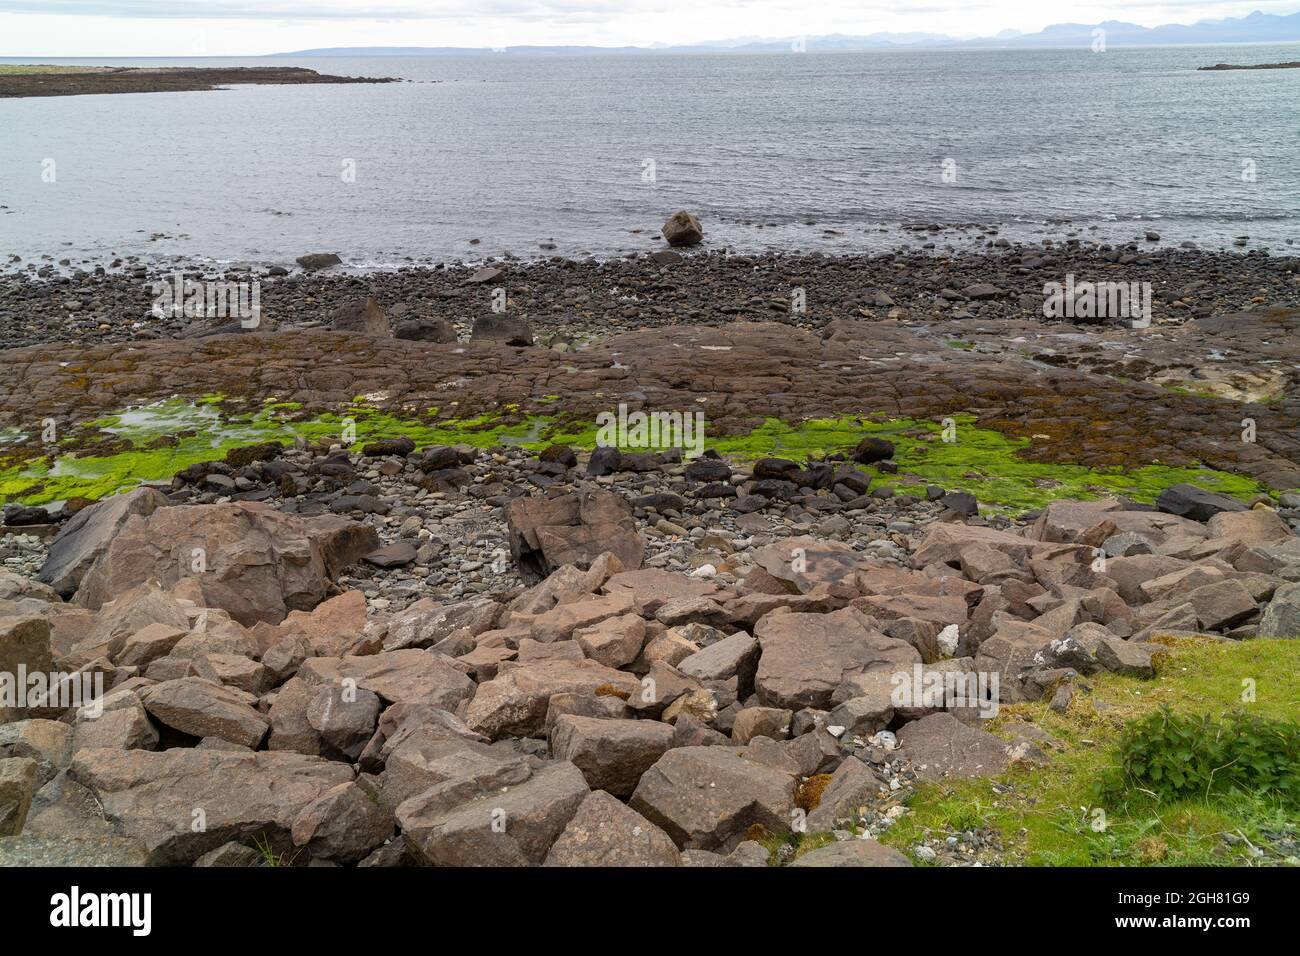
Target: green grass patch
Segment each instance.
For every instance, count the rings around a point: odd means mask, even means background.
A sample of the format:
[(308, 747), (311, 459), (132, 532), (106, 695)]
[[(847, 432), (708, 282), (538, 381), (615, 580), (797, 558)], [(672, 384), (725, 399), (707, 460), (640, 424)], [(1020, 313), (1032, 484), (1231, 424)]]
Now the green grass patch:
[[(1255, 738), (1292, 723), (1300, 712), (1300, 689), (1293, 678), (1300, 666), (1300, 640), (1263, 639), (1241, 643), (1203, 640), (1170, 640), (1171, 654), (1158, 659), (1157, 676), (1150, 681), (1104, 673), (1088, 678), (1092, 694), (1079, 693), (1065, 714), (1052, 713), (1043, 702), (1003, 707), (988, 729), (1010, 739), (1025, 719), (1060, 740), (1064, 751), (1051, 753), (1048, 765), (1018, 767), (992, 778), (921, 785), (908, 802), (909, 812), (881, 840), (906, 851), (926, 839), (985, 826), (997, 831), (1006, 862), (1033, 865), (1252, 865), (1262, 863), (1300, 865), (1300, 813), (1280, 774), (1263, 786), (1220, 786), (1201, 789), (1153, 790), (1133, 775), (1132, 749), (1167, 707), (1179, 726), (1198, 726), (1207, 734)], [(1274, 760), (1278, 752), (1270, 745), (1258, 745)], [(1240, 724), (1238, 714), (1248, 715), (1249, 724)], [(1189, 746), (1180, 735), (1177, 747)]]

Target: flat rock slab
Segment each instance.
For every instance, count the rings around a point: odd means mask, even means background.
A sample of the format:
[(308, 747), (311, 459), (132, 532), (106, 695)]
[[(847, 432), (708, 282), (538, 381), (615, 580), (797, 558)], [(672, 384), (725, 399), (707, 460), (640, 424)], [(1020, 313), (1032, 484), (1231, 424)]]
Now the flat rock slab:
[(302, 809), (335, 786), (354, 779), (350, 766), (296, 754), (232, 752), (201, 749), (175, 749), (157, 753), (142, 751), (84, 750), (75, 755), (69, 773), (73, 780), (90, 789), (103, 807), (104, 817), (124, 835), (142, 843), (149, 865), (189, 865), (201, 855), (231, 841), (248, 842), (259, 836), (286, 851), (291, 848), (290, 833), (293, 822)]
[(640, 692), (641, 684), (634, 675), (609, 668), (594, 661), (584, 660), (538, 660), (525, 663), (503, 662), (494, 679), (478, 686), (463, 718), (469, 727), (492, 738), (507, 734), (522, 736), (535, 736), (543, 730), (548, 702), (552, 695), (563, 693), (589, 695), (604, 692), (625, 697)]
[(454, 711), (459, 702), (474, 694), (474, 682), (441, 655), (419, 649), (406, 649), (372, 655), (306, 659), (299, 669), (298, 677), (309, 685), (336, 684), (345, 679), (354, 680), (359, 688), (371, 691), (388, 704), (404, 702), (429, 703), (440, 709)]
[(971, 778), (998, 774), (1010, 765), (1006, 742), (988, 732), (969, 727), (947, 713), (936, 713), (904, 725), (899, 732), (899, 743), (920, 780)]
[(829, 844), (800, 856), (789, 866), (806, 868), (813, 867), (911, 867), (911, 862), (900, 851), (868, 839), (850, 839)]

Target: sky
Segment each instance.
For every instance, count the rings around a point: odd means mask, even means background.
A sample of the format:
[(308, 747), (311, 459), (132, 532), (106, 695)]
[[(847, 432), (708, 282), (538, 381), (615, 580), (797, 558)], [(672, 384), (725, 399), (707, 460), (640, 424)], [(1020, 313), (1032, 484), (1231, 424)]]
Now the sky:
[(1065, 2), (1061, 0), (976, 0), (967, 3), (944, 0), (0, 0), (0, 57), (250, 56), (321, 47), (358, 46), (455, 46), (488, 47), (572, 44), (604, 46), (673, 44), (714, 41), (743, 37), (766, 38), (921, 31), (959, 37), (990, 36), (1006, 28), (1030, 33), (1058, 22), (1094, 23), (1114, 18), (1147, 26), (1244, 16), (1256, 10), (1284, 15), (1300, 10), (1300, 0), (1165, 0), (1161, 2)]

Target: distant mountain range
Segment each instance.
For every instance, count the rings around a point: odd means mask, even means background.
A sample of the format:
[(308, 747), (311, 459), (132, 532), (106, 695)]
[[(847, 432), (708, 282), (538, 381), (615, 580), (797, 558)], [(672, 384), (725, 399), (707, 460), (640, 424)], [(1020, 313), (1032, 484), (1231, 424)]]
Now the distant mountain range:
[(886, 49), (963, 48), (1050, 48), (1087, 47), (1093, 42), (1094, 30), (1104, 30), (1106, 46), (1142, 46), (1300, 41), (1300, 12), (1289, 15), (1272, 15), (1257, 11), (1247, 16), (1185, 25), (1171, 24), (1149, 28), (1121, 21), (1107, 21), (1096, 24), (1059, 23), (1029, 35), (1008, 29), (988, 38), (960, 39), (930, 33), (876, 33), (862, 36), (832, 35), (801, 38), (767, 39), (736, 39), (689, 45), (666, 45), (646, 47), (548, 46), (513, 46), (501, 49), (460, 47), (355, 47), (302, 50), (279, 55), (288, 56), (357, 56), (487, 54), (495, 52), (509, 54), (596, 54), (762, 52), (787, 52), (800, 48), (810, 51), (840, 51)]

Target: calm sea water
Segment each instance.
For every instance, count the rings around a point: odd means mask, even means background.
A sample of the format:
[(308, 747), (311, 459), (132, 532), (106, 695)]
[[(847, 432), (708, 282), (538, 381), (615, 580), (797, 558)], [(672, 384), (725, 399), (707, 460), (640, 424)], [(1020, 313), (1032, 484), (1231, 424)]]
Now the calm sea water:
[[(224, 91), (0, 100), (0, 253), (91, 259), (128, 254), (274, 262), (310, 251), (336, 251), (356, 265), (557, 254), (605, 256), (658, 247), (658, 227), (677, 208), (695, 211), (714, 248), (861, 251), (924, 241), (898, 227), (916, 222), (1002, 224), (1002, 234), (1016, 239), (1070, 234), (1128, 240), (1154, 228), (1167, 240), (1227, 246), (1238, 235), (1277, 250), (1300, 240), (1300, 70), (1204, 73), (1198, 64), (1300, 60), (1300, 45), (1057, 51), (943, 51), (773, 55), (513, 56), (154, 60), (95, 61), (137, 65), (300, 65), (331, 73), (399, 76), (412, 82), (392, 85), (237, 87)], [(937, 242), (978, 242), (977, 233), (954, 230)], [(55, 182), (41, 177), (46, 159), (55, 160)]]

